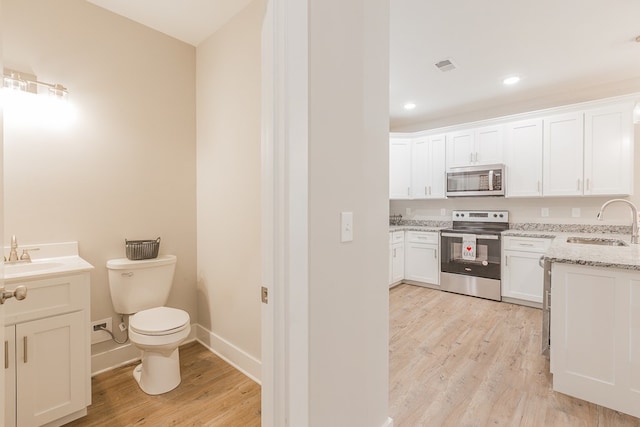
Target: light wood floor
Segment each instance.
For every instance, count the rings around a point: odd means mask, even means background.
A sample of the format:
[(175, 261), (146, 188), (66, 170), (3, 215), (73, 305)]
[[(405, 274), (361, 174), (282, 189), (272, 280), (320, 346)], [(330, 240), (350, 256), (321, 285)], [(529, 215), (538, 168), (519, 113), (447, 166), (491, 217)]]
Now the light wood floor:
[[(548, 360), (540, 355), (541, 310), (464, 296), (408, 285), (400, 285), (390, 290), (390, 415), (394, 420), (394, 427), (490, 426), (575, 427), (640, 427), (640, 419), (632, 417), (552, 391)], [(241, 427), (260, 426), (260, 387), (196, 342), (181, 347), (182, 383), (177, 389), (160, 396), (148, 396), (141, 391), (132, 376), (133, 364), (93, 377), (93, 401), (87, 417), (73, 422), (68, 426), (210, 426)]]
[(394, 427), (453, 426), (590, 426), (609, 427), (640, 426), (639, 419), (552, 391), (548, 360), (540, 355), (541, 310), (428, 289), (404, 284), (390, 290), (390, 415), (394, 420)]
[(260, 409), (261, 399), (260, 386), (216, 356), (199, 343), (193, 342), (180, 347), (180, 356), (182, 381), (179, 387), (163, 395), (150, 396), (141, 391), (132, 375), (133, 365), (118, 368), (112, 371), (97, 375), (92, 380), (92, 404), (88, 410), (88, 415), (66, 426), (108, 426), (112, 427), (141, 426), (161, 427), (168, 426), (236, 426), (241, 427), (260, 426)]

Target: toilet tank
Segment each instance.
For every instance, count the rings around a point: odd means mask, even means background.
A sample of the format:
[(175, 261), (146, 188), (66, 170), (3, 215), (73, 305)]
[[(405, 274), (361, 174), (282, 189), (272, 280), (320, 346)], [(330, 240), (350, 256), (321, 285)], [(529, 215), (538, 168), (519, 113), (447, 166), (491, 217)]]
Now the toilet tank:
[(130, 260), (126, 258), (112, 259), (107, 262), (109, 285), (111, 297), (115, 312), (122, 314), (132, 314), (147, 309), (162, 306), (166, 304), (172, 284), (177, 259), (176, 255), (162, 255), (154, 259), (142, 260)]

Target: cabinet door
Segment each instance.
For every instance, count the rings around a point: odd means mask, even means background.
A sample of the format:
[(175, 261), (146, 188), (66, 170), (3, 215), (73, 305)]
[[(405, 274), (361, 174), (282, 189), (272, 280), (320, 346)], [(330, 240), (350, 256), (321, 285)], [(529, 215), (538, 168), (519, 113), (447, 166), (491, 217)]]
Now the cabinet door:
[(397, 243), (392, 246), (392, 270), (393, 274), (391, 283), (396, 283), (404, 279), (405, 258), (404, 253), (404, 243)]
[(543, 127), (541, 119), (506, 124), (507, 181), (506, 192), (506, 197), (537, 197), (542, 195), (542, 191)]
[(4, 330), (5, 339), (4, 344), (4, 355), (3, 359), (4, 363), (3, 367), (5, 376), (4, 393), (5, 404), (4, 427), (12, 427), (17, 425), (16, 414), (16, 367), (15, 336), (15, 326), (6, 326)]
[(632, 105), (618, 105), (612, 107), (590, 110), (585, 113), (584, 175), (585, 181), (584, 194), (593, 195), (628, 195), (632, 194), (633, 170), (633, 144)]
[(583, 113), (572, 113), (544, 119), (544, 125), (543, 151), (544, 155), (543, 168), (543, 195), (548, 196), (560, 196), (583, 195)]
[(488, 126), (486, 127), (480, 128), (475, 131), (475, 153), (473, 154), (474, 164), (496, 164), (503, 163), (504, 159), (503, 150), (503, 130), (502, 126)]
[(445, 135), (429, 136), (429, 173), (428, 194), (428, 198), (445, 198), (445, 187), (446, 155), (446, 140)]
[(424, 138), (414, 140), (412, 144), (411, 161), (411, 194), (412, 198), (426, 198), (428, 197), (430, 181), (429, 177), (430, 173), (430, 152), (429, 141), (425, 138)]
[(474, 151), (474, 132), (471, 130), (450, 133), (447, 137), (446, 146), (446, 164), (448, 168), (453, 167), (467, 166), (472, 164), (474, 160), (473, 155)]
[(543, 269), (538, 262), (543, 254), (532, 252), (508, 251), (504, 251), (502, 278), (502, 296), (538, 303), (542, 303), (543, 291)]
[(439, 272), (438, 249), (437, 245), (414, 243), (408, 242), (406, 246), (405, 273), (405, 279), (437, 285), (439, 284)]
[(390, 161), (389, 172), (390, 199), (409, 199), (411, 195), (410, 191), (411, 183), (411, 141), (407, 139), (397, 139), (393, 138), (390, 142), (389, 163)]
[(39, 426), (82, 409), (86, 406), (85, 397), (85, 346), (84, 313), (80, 311), (24, 323), (16, 325), (17, 359), (17, 417), (20, 426)]

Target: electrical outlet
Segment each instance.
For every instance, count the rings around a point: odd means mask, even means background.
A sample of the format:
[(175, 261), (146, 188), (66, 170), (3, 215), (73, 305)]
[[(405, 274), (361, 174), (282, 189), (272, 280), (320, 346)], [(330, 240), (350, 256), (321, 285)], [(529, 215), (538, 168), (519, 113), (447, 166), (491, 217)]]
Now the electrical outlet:
[(579, 218), (581, 215), (581, 209), (579, 208), (572, 208), (571, 212), (571, 216), (575, 218)]
[(446, 210), (445, 208), (441, 208), (440, 213), (441, 216), (446, 216)]
[(105, 331), (99, 328), (101, 325), (105, 329), (112, 332), (112, 318), (107, 318), (91, 322), (91, 343), (93, 344), (106, 341), (111, 340), (111, 336)]
[(548, 217), (549, 215), (549, 208), (541, 208), (541, 217)]

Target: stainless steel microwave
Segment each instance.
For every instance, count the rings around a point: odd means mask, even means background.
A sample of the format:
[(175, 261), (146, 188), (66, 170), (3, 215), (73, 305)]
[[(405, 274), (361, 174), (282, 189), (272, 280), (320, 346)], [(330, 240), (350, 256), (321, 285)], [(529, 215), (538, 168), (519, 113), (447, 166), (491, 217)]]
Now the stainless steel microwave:
[(485, 165), (451, 168), (446, 171), (446, 197), (452, 197), (475, 196), (505, 196), (505, 185), (504, 178), (505, 166), (502, 164), (495, 164), (491, 165)]

